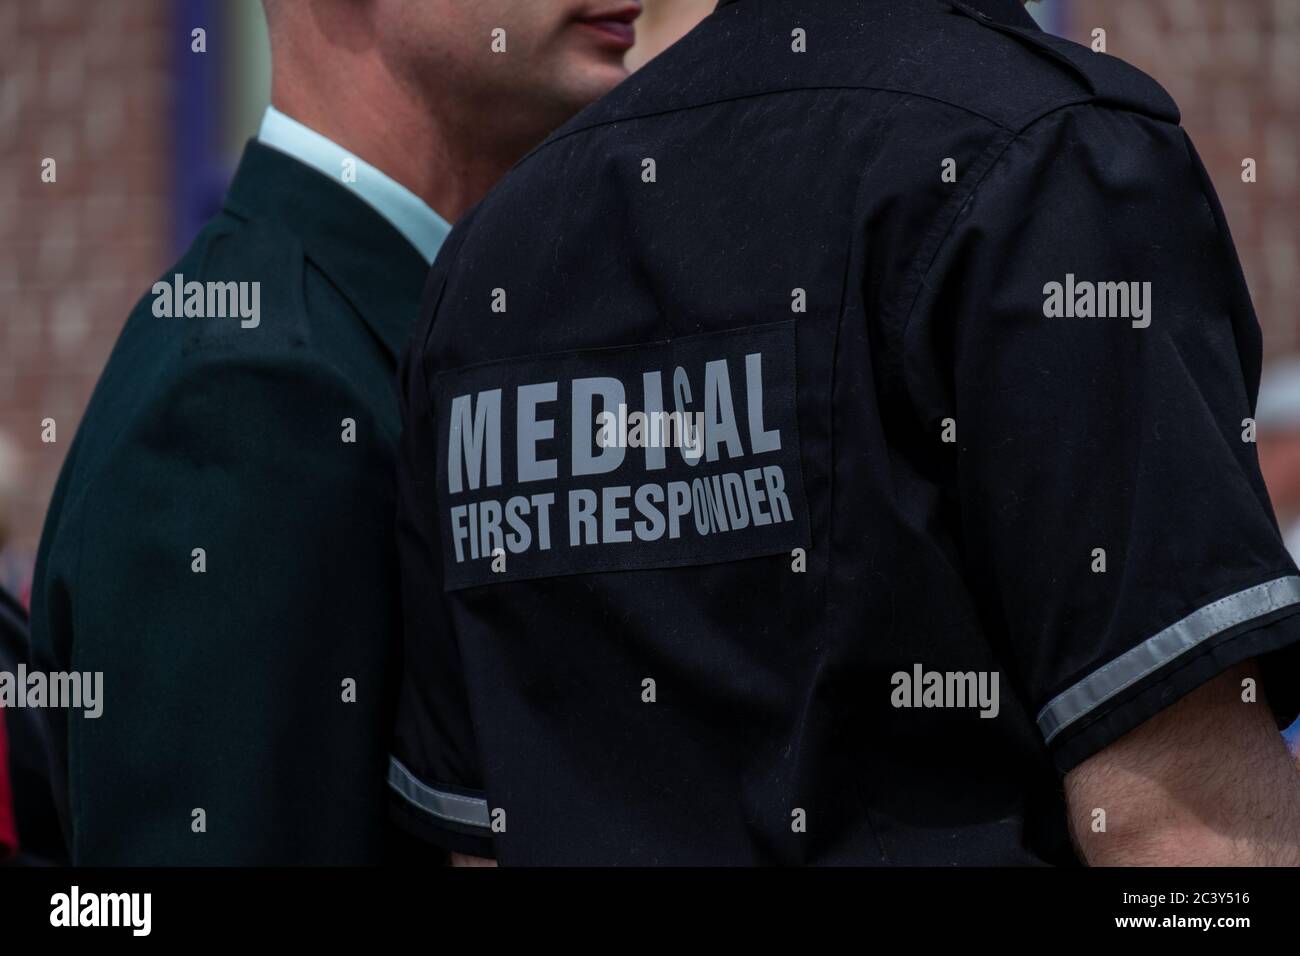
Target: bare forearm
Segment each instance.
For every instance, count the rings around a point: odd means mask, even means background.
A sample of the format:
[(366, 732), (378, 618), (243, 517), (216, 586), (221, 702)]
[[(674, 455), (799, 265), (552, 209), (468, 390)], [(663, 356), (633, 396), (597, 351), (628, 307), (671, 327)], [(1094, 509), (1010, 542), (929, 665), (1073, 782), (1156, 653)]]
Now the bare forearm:
[(1300, 866), (1300, 852), (1293, 841), (1233, 835), (1202, 823), (1187, 825), (1161, 824), (1130, 833), (1121, 832), (1095, 838), (1091, 836), (1078, 841), (1085, 861), (1091, 866)]
[(1159, 714), (1071, 772), (1066, 781), (1072, 829), (1082, 856), (1090, 865), (1300, 865), (1300, 773), (1268, 716), (1267, 703), (1242, 701), (1242, 680), (1256, 676), (1253, 668), (1245, 665), (1232, 669)]

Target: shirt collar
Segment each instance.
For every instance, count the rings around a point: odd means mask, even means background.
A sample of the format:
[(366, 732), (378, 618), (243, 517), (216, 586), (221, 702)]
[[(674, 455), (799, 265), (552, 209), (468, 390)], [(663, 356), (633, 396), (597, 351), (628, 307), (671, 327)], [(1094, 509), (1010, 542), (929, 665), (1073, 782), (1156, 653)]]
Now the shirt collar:
[(959, 3), (955, 0), (948, 0), (954, 6), (962, 5), (994, 22), (1024, 29), (1039, 30), (1037, 23), (1026, 9), (1024, 0), (965, 0)]
[[(1025, 28), (1038, 29), (1037, 24), (1026, 10), (1022, 0), (966, 0), (964, 5), (1000, 23)], [(740, 0), (718, 0), (717, 9), (740, 2)]]
[[(415, 194), (366, 161), (349, 153), (335, 142), (268, 105), (257, 137), (259, 142), (288, 155), (328, 176), (353, 192), (375, 209), (417, 249), (426, 262), (431, 264), (451, 228), (447, 222)], [(355, 181), (344, 180), (342, 174), (347, 159), (355, 163)]]

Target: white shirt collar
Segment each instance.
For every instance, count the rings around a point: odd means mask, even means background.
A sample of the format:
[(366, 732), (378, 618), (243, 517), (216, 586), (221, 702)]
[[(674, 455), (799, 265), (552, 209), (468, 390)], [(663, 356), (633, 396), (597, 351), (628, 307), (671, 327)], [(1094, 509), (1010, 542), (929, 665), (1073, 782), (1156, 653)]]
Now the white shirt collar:
[[(336, 143), (268, 105), (257, 138), (262, 144), (287, 154), (330, 177), (355, 193), (389, 221), (419, 252), (430, 264), (452, 227), (419, 197), (375, 167), (348, 152)], [(343, 179), (344, 164), (348, 159), (355, 163), (355, 183)]]

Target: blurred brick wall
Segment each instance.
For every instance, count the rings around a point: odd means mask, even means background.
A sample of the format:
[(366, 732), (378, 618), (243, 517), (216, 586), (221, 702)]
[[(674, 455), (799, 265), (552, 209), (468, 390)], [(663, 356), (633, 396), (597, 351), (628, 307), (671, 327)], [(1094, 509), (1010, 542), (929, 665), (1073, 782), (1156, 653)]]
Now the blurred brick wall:
[[(1212, 178), (1229, 221), (1264, 334), (1265, 358), (1296, 351), (1300, 343), (1300, 62), (1300, 0), (1070, 0), (1065, 14), (1067, 37), (1088, 44), (1094, 26), (1107, 30), (1107, 51), (1136, 65), (1160, 81), (1180, 105), (1184, 123)], [(1247, 156), (1257, 161), (1257, 183), (1241, 182), (1242, 162)]]
[[(132, 305), (167, 264), (170, 137), (169, 3), (163, 0), (1, 0), (0, 5), (0, 428), (19, 448), (21, 476), (13, 511), (15, 547), (34, 551), (54, 480), (101, 368)], [(57, 445), (40, 443), (40, 421), (49, 416), (57, 421)], [(57, 183), (41, 182), (41, 162), (47, 156), (57, 161)]]

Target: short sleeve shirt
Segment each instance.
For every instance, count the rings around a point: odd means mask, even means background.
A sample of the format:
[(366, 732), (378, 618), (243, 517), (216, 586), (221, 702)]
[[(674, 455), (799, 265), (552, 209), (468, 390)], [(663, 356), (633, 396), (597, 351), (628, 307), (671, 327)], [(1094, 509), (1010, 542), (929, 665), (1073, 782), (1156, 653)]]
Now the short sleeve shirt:
[(979, 864), (1072, 863), (1059, 776), (1231, 665), (1257, 657), (1271, 704), (1290, 719), (1300, 579), (1282, 543), (1256, 464), (1251, 422), (1260, 365), (1261, 337), (1217, 197), (1166, 93), (1123, 62), (1043, 34), (1017, 4), (735, 0), (538, 148), (456, 229), (434, 268), (402, 378), (405, 429), (399, 473), (407, 664), (389, 779), (396, 817), (422, 838), (510, 863), (741, 863)]

